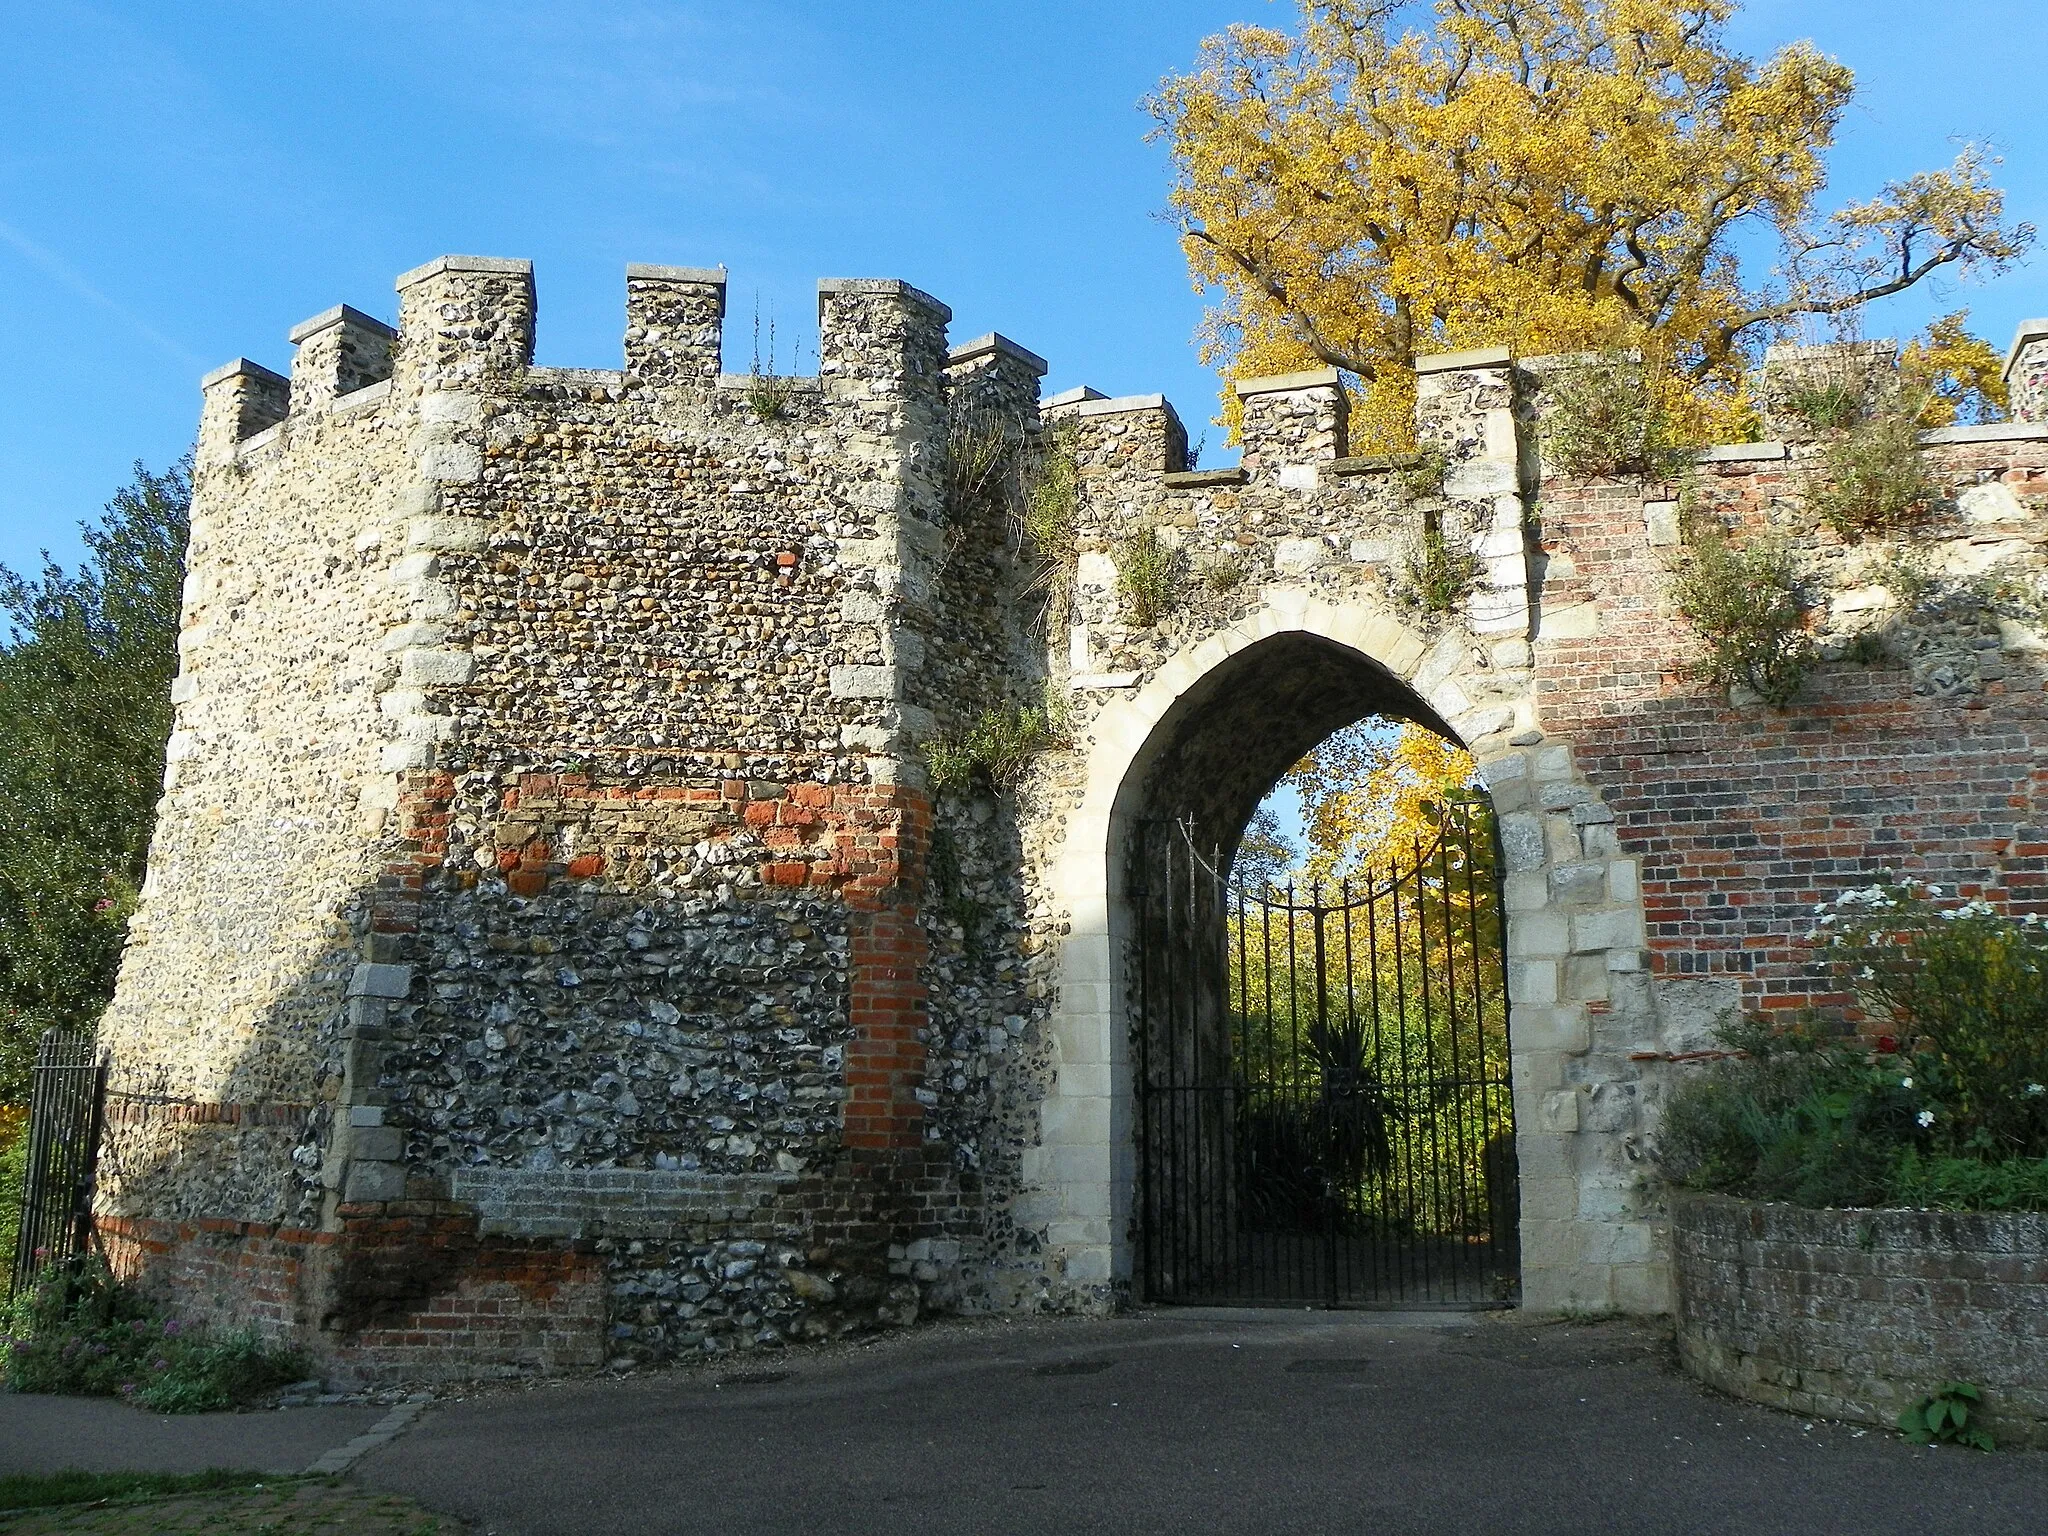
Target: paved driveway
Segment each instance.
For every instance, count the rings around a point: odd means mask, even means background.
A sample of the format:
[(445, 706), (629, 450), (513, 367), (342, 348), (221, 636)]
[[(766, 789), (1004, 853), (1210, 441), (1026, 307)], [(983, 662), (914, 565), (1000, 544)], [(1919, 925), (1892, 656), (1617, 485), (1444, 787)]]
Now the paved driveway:
[(1116, 1320), (948, 1323), (869, 1346), (741, 1361), (627, 1381), (546, 1385), (437, 1405), (403, 1438), (365, 1458), (356, 1476), (501, 1533), (849, 1533), (1288, 1532), (1655, 1533), (2042, 1533), (2048, 1530), (2048, 1455), (1915, 1450), (1886, 1433), (1804, 1421), (1714, 1397), (1671, 1371), (1661, 1335), (1628, 1324), (1535, 1326), (1506, 1317), (1157, 1313)]

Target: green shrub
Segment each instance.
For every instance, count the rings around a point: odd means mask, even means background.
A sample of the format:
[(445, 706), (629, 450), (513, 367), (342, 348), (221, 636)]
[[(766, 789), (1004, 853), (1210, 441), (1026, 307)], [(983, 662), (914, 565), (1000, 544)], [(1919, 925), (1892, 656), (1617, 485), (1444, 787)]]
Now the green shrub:
[(1675, 606), (1706, 643), (1707, 654), (1694, 670), (1699, 679), (1724, 687), (1746, 686), (1774, 708), (1784, 709), (1796, 695), (1815, 661), (1815, 646), (1805, 627), (1806, 609), (1798, 553), (1786, 539), (1767, 535), (1738, 546), (1710, 519), (1688, 521), (1686, 548), (1668, 581)]
[(27, 1127), (25, 1117), (11, 1116), (6, 1108), (0, 1108), (0, 1269), (11, 1263), (24, 1202), (27, 1170)]
[(1405, 499), (1411, 501), (1427, 500), (1442, 495), (1450, 464), (1448, 451), (1432, 444), (1398, 465), (1392, 479)]
[(1461, 544), (1447, 540), (1435, 526), (1426, 527), (1406, 560), (1405, 599), (1427, 617), (1453, 612), (1467, 599), (1477, 580), (1481, 566), (1478, 557)]
[(1722, 1037), (1738, 1057), (1706, 1068), (1681, 1087), (1666, 1105), (1658, 1157), (1670, 1178), (1695, 1187), (1811, 1205), (1895, 1204), (1956, 1209), (2048, 1209), (2048, 926), (2032, 915), (2005, 918), (1980, 901), (1938, 906), (1931, 889), (1892, 882), (1849, 891), (1818, 912), (1813, 938), (1865, 1014), (1889, 1030), (1871, 1049), (1808, 1025), (1776, 1030), (1751, 1021), (1729, 1024)]
[(1683, 439), (1640, 362), (1626, 354), (1606, 353), (1555, 371), (1545, 382), (1544, 452), (1548, 461), (1563, 474), (1576, 477), (1634, 476), (1646, 479), (1670, 479), (1684, 472), (1692, 463), (1692, 449)]
[(1934, 1148), (1989, 1160), (2048, 1157), (2048, 929), (2034, 913), (2011, 919), (1980, 900), (1940, 906), (1933, 887), (1890, 882), (1847, 892), (1819, 916), (1815, 937), (1866, 1013), (1887, 1023), (1897, 1059), (1915, 1082)]
[(1807, 1025), (1779, 1030), (1745, 1019), (1724, 1027), (1722, 1041), (1740, 1056), (1702, 1068), (1667, 1101), (1660, 1134), (1658, 1159), (1669, 1177), (1690, 1187), (1811, 1206), (1855, 1206), (1881, 1203), (1887, 1196), (1902, 1140), (1911, 1138), (1918, 1101), (1898, 1082), (1900, 1074), (1880, 1068), (1856, 1045)]
[(1183, 551), (1165, 541), (1156, 525), (1146, 522), (1138, 524), (1118, 541), (1114, 555), (1118, 587), (1125, 619), (1140, 628), (1156, 625), (1179, 605), (1188, 562)]
[(1955, 1443), (1990, 1452), (1995, 1448), (1992, 1436), (1979, 1425), (1971, 1425), (1970, 1418), (1981, 1404), (1981, 1392), (1973, 1383), (1950, 1381), (1900, 1413), (1897, 1425), (1908, 1440), (1916, 1444)]
[(238, 1406), (275, 1387), (304, 1377), (307, 1365), (298, 1352), (270, 1347), (250, 1331), (220, 1334), (167, 1317), (155, 1304), (115, 1280), (100, 1261), (92, 1259), (76, 1274), (50, 1269), (13, 1302), (0, 1329), (5, 1384), (10, 1391), (120, 1397), (157, 1413), (210, 1411)]
[(927, 774), (935, 792), (961, 792), (983, 784), (1006, 790), (1020, 780), (1034, 756), (1060, 741), (1065, 725), (1050, 701), (1044, 706), (1001, 705), (985, 709), (964, 730), (944, 733), (924, 745)]
[(1918, 451), (1917, 402), (1902, 401), (1889, 404), (1825, 443), (1806, 475), (1805, 488), (1809, 506), (1841, 537), (1848, 540), (1909, 528), (1931, 510), (1937, 498)]
[(1209, 591), (1220, 594), (1235, 590), (1250, 578), (1250, 566), (1243, 556), (1233, 551), (1224, 551), (1203, 563), (1200, 572), (1202, 583)]

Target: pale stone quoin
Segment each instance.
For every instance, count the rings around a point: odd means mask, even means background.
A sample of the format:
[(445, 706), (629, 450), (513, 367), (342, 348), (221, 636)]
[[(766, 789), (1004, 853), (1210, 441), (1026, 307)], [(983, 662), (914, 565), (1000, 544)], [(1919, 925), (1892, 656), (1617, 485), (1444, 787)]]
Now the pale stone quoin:
[[(398, 278), (395, 327), (343, 304), (293, 327), (290, 377), (241, 358), (204, 378), (175, 722), (147, 882), (103, 1038), (116, 1063), (100, 1218), (118, 1263), (189, 1308), (299, 1340), (339, 1375), (413, 1378), (554, 1369), (782, 1344), (948, 1309), (1108, 1309), (1132, 1298), (1136, 1246), (1130, 856), (1141, 821), (1191, 816), (1226, 846), (1288, 765), (1330, 732), (1375, 712), (1422, 722), (1471, 750), (1497, 815), (1503, 864), (1524, 1306), (1654, 1312), (1670, 1306), (1670, 1229), (1653, 1162), (1658, 1102), (1731, 1009), (1792, 1007), (1830, 992), (1802, 939), (1812, 903), (1897, 866), (2017, 903), (2045, 889), (2043, 637), (2027, 610), (1969, 598), (1990, 576), (2039, 579), (2048, 488), (2048, 326), (2024, 327), (2011, 358), (2015, 422), (1923, 434), (1941, 501), (1923, 535), (1949, 598), (1908, 606), (1883, 587), (1882, 546), (1843, 544), (1802, 513), (1813, 434), (1702, 451), (1689, 497), (1730, 521), (1796, 531), (1810, 551), (1821, 668), (1785, 713), (1694, 681), (1698, 644), (1670, 607), (1664, 575), (1684, 549), (1679, 486), (1565, 479), (1543, 463), (1551, 363), (1489, 348), (1418, 363), (1417, 459), (1353, 456), (1344, 381), (1331, 369), (1242, 381), (1242, 465), (1190, 470), (1182, 418), (1160, 395), (1074, 388), (1040, 399), (1045, 360), (993, 332), (948, 350), (946, 305), (901, 280), (821, 281), (817, 374), (777, 379), (723, 372), (724, 268), (629, 266), (621, 367), (534, 367), (535, 277), (527, 262), (447, 255)], [(926, 748), (993, 705), (1051, 698), (1061, 731), (1012, 788), (930, 792)], [(992, 431), (1016, 472), (1072, 454), (1075, 545), (1044, 566), (1013, 528), (1016, 479), (970, 494), (957, 471)], [(1119, 563), (1140, 528), (1179, 556), (1182, 580), (1157, 623), (1133, 622)], [(1412, 592), (1425, 528), (1471, 560), (1470, 588), (1433, 613)]]

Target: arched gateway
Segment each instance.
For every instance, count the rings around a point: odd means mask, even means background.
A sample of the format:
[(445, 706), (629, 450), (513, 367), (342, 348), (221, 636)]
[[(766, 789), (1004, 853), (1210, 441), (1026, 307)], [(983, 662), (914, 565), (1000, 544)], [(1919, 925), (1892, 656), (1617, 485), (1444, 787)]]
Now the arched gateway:
[[(1902, 613), (1877, 583), (1881, 551), (1843, 546), (1800, 510), (1810, 441), (1707, 450), (1691, 496), (1729, 526), (1789, 526), (1815, 550), (1814, 624), (1841, 658), (1893, 648), (1899, 668), (1832, 659), (1783, 715), (1691, 682), (1695, 645), (1664, 597), (1679, 526), (1674, 486), (1542, 475), (1543, 364), (1492, 350), (1421, 361), (1415, 457), (1353, 458), (1334, 372), (1243, 381), (1243, 466), (1194, 472), (1179, 419), (1159, 396), (1038, 395), (1043, 362), (994, 334), (948, 349), (944, 305), (893, 279), (823, 282), (816, 378), (721, 375), (723, 270), (629, 267), (621, 369), (533, 367), (534, 285), (526, 262), (447, 256), (401, 277), (396, 328), (342, 305), (296, 327), (290, 379), (242, 359), (205, 380), (174, 729), (147, 881), (101, 1041), (113, 1057), (97, 1224), (118, 1263), (185, 1309), (293, 1339), (336, 1375), (454, 1376), (771, 1345), (956, 1307), (1084, 1308), (1245, 1292), (1322, 1265), (1321, 1300), (1487, 1299), (1518, 1257), (1523, 1305), (1654, 1311), (1667, 1305), (1667, 1261), (1649, 1155), (1657, 1094), (1729, 1007), (1796, 1005), (1819, 991), (1802, 938), (1813, 903), (1892, 866), (2005, 898), (2048, 876), (2040, 632), (2016, 619)], [(1441, 935), (1460, 879), (1477, 973), (1334, 1005), (1327, 993), (1379, 984), (1331, 955), (1346, 923), (1394, 921), (1401, 893), (1239, 911), (1234, 921), (1324, 948), (1319, 963), (1231, 960), (1226, 892), (1170, 907), (1174, 882), (1222, 863), (1255, 802), (1305, 747), (1370, 712), (1423, 722), (1467, 746), (1481, 766), (1500, 859), (1424, 850), (1416, 915)], [(1958, 578), (2042, 565), (2039, 503), (2048, 475), (2048, 326), (2032, 326), (2012, 358), (2019, 424), (1925, 435), (1924, 464), (1944, 494), (1931, 558)], [(1414, 991), (1427, 1052), (1476, 1045), (1481, 1071), (1404, 1075), (1362, 1043)], [(1457, 1280), (1441, 1294), (1360, 1278), (1371, 1243), (1397, 1236), (1413, 1269)], [(1440, 1155), (1388, 1200), (1423, 1103)], [(1255, 1063), (1284, 1021), (1306, 1049)], [(1494, 1078), (1505, 1023), (1510, 1103)]]
[[(1180, 1230), (1202, 1219), (1229, 1229), (1221, 1205), (1248, 1154), (1219, 1128), (1182, 1126), (1162, 1134), (1215, 1138), (1220, 1167), (1205, 1175), (1161, 1166), (1196, 1152), (1179, 1147), (1164, 1156), (1143, 1123), (1147, 1086), (1142, 1059), (1163, 1021), (1143, 1011), (1191, 1008), (1207, 1024), (1184, 1024), (1179, 1032), (1220, 1038), (1230, 1027), (1228, 955), (1222, 970), (1169, 977), (1171, 921), (1158, 889), (1177, 857), (1191, 952), (1220, 937), (1227, 914), (1205, 903), (1200, 867), (1150, 830), (1191, 820), (1229, 848), (1265, 792), (1296, 759), (1331, 732), (1372, 713), (1412, 719), (1459, 740), (1430, 703), (1483, 687), (1497, 674), (1473, 663), (1471, 647), (1435, 645), (1376, 603), (1337, 603), (1281, 590), (1232, 627), (1204, 637), (1100, 715), (1054, 885), (1072, 918), (1057, 1018), (1062, 1067), (1044, 1114), (1047, 1160), (1068, 1172), (1061, 1182), (1074, 1237), (1096, 1236), (1090, 1255), (1077, 1241), (1068, 1262), (1098, 1265), (1146, 1290), (1348, 1302), (1484, 1301), (1507, 1295), (1499, 1219), (1510, 1159), (1482, 1144), (1455, 1190), (1415, 1190), (1451, 1219), (1423, 1223), (1500, 1241), (1484, 1258), (1387, 1244), (1364, 1255), (1323, 1244), (1309, 1257), (1257, 1253), (1246, 1238), (1223, 1278), (1166, 1284), (1169, 1257), (1206, 1244)], [(1505, 969), (1516, 1106), (1521, 1108), (1513, 1161), (1518, 1166), (1530, 1300), (1568, 1306), (1612, 1296), (1619, 1259), (1626, 1267), (1650, 1263), (1649, 1233), (1624, 1207), (1633, 1147), (1589, 1143), (1572, 1119), (1581, 1091), (1628, 1095), (1635, 1073), (1615, 1063), (1617, 1084), (1568, 1082), (1567, 1058), (1582, 1071), (1590, 1062), (1583, 1003), (1561, 999), (1561, 985), (1611, 994), (1613, 973), (1640, 970), (1644, 925), (1634, 862), (1617, 855), (1610, 815), (1574, 768), (1568, 748), (1512, 743), (1504, 731), (1472, 744), (1498, 815), (1506, 962), (1489, 933), (1477, 935), (1479, 975), (1465, 975), (1475, 1008), (1489, 987), (1488, 967)], [(1582, 1156), (1607, 1157), (1616, 1221), (1588, 1224), (1579, 1218)], [(1227, 1055), (1172, 1079), (1187, 1084), (1227, 1076)], [(1478, 1016), (1458, 1046), (1484, 1049)], [(1461, 978), (1441, 975), (1453, 1011)], [(1517, 1123), (1511, 1106), (1500, 1105), (1494, 1127)], [(1496, 872), (1491, 850), (1475, 864), (1490, 881)], [(1308, 1273), (1311, 1262), (1336, 1266), (1336, 1275)]]

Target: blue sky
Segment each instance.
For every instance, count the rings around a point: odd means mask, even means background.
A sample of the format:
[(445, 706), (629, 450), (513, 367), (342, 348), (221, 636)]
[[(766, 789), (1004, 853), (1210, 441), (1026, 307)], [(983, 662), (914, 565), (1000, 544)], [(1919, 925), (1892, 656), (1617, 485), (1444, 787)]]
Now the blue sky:
[[(1164, 389), (1199, 436), (1215, 395), (1189, 338), (1201, 311), (1160, 208), (1166, 167), (1137, 103), (1162, 74), (1188, 64), (1201, 37), (1234, 19), (1287, 23), (1293, 9), (1259, 0), (1111, 3), (668, 3), (489, 0), (88, 4), (0, 3), (0, 561), (24, 568), (44, 545), (72, 559), (77, 521), (92, 516), (137, 458), (161, 466), (192, 438), (200, 372), (237, 354), (286, 369), (290, 325), (341, 300), (391, 318), (395, 274), (444, 251), (531, 257), (538, 267), (541, 362), (617, 366), (625, 262), (724, 263), (732, 271), (728, 361), (744, 368), (755, 295), (783, 345), (807, 334), (819, 276), (904, 276), (952, 305), (958, 339), (998, 328), (1052, 360), (1049, 389), (1085, 382), (1112, 393)], [(2048, 172), (2038, 125), (2048, 12), (2038, 1), (1779, 0), (1747, 8), (1734, 35), (1752, 53), (1804, 36), (1857, 68), (1863, 87), (1834, 162), (1840, 196), (1867, 196), (1885, 177), (1946, 163), (1958, 134), (1998, 142), (2014, 211), (2048, 227)], [(1978, 327), (2003, 346), (2020, 318), (2048, 312), (2048, 264), (2038, 262), (1989, 287), (1897, 300), (1866, 332), (1911, 331), (1937, 310), (1971, 302)]]

